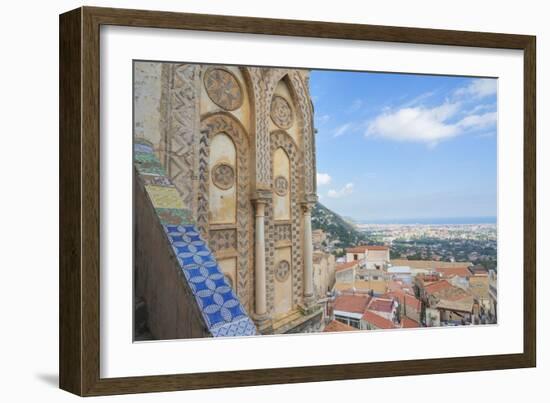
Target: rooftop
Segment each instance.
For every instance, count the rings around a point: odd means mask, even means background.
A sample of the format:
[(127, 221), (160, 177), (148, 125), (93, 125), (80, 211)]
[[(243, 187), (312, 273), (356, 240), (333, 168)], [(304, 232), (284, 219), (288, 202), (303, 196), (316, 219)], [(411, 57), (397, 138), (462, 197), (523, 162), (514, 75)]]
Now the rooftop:
[(436, 282), (427, 284), (424, 288), (427, 293), (434, 296), (440, 300), (456, 301), (470, 297), (472, 295), (461, 288), (453, 286), (445, 280), (441, 280)]
[(453, 311), (458, 311), (470, 313), (472, 312), (474, 303), (473, 297), (467, 295), (462, 298), (455, 300), (440, 300), (436, 305), (436, 309), (441, 309)]
[(368, 304), (367, 309), (373, 311), (391, 313), (393, 309), (393, 299), (377, 298), (376, 297), (371, 299), (370, 303)]
[(396, 327), (396, 325), (391, 321), (369, 310), (367, 310), (363, 315), (363, 320), (367, 322), (375, 327), (379, 329), (392, 329)]
[(401, 290), (395, 290), (384, 295), (385, 297), (390, 298), (394, 298), (398, 300), (400, 304), (404, 303), (408, 306), (420, 312), (421, 306), (421, 301), (415, 297)]
[(421, 327), (419, 323), (412, 319), (405, 316), (405, 317), (402, 318), (401, 323), (401, 327), (404, 328), (416, 328)]
[(448, 262), (436, 261), (418, 260), (396, 259), (389, 262), (394, 266), (408, 266), (412, 268), (418, 268), (433, 269), (440, 268), (444, 269), (460, 267), (468, 267), (473, 264), (470, 262)]
[(362, 292), (366, 293), (370, 290), (378, 294), (386, 292), (386, 282), (383, 280), (360, 280), (356, 279), (351, 282), (335, 282), (334, 288), (336, 291), (343, 292), (349, 291)]
[(359, 264), (358, 263), (357, 261), (350, 261), (352, 262), (337, 263), (335, 267), (335, 271), (339, 271), (351, 269), (354, 267), (355, 267)]
[(437, 281), (429, 283), (425, 283), (424, 288), (425, 292), (429, 294), (435, 294), (440, 292), (445, 289), (453, 287), (448, 281), (444, 280), (439, 280), (441, 281)]
[(387, 269), (388, 274), (389, 273), (394, 274), (410, 274), (411, 272), (411, 268), (408, 266), (392, 266)]
[(326, 325), (323, 331), (324, 332), (333, 332), (352, 331), (357, 331), (358, 329), (343, 323), (336, 320), (332, 320), (329, 324)]
[(472, 274), (468, 267), (458, 267), (452, 268), (436, 268), (435, 270), (439, 273), (446, 277), (458, 276), (459, 277), (470, 277)]
[(334, 310), (346, 312), (357, 313), (361, 314), (365, 312), (367, 306), (370, 300), (370, 296), (366, 295), (341, 295), (336, 298), (334, 305)]

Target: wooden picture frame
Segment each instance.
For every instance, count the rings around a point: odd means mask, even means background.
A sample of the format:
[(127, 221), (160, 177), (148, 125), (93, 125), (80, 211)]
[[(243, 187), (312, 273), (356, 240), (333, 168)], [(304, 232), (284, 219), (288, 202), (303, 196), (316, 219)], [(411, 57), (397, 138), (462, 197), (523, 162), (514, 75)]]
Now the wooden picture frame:
[[(536, 41), (534, 36), (366, 25), (193, 14), (151, 11), (83, 7), (60, 15), (60, 338), (60, 388), (79, 395), (85, 396), (304, 382), (518, 368), (534, 367), (536, 363), (536, 60)], [(99, 251), (100, 244), (99, 205), (100, 174), (99, 119), (100, 29), (102, 25), (161, 28), (358, 40), (522, 50), (524, 63), (524, 264), (523, 278), (524, 342), (523, 354), (512, 354), (300, 367), (116, 378), (100, 378)]]

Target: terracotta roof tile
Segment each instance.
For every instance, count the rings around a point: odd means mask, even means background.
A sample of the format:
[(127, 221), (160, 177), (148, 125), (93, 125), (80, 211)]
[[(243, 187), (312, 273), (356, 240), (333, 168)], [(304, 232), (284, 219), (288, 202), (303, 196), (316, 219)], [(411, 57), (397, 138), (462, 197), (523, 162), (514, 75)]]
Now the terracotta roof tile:
[(396, 325), (391, 321), (369, 310), (367, 310), (363, 315), (363, 320), (367, 322), (375, 327), (379, 329), (391, 329), (396, 327)]
[(391, 299), (373, 298), (372, 298), (367, 308), (369, 310), (380, 312), (384, 312), (388, 313), (392, 312), (393, 308), (393, 302)]
[(392, 292), (387, 293), (383, 296), (390, 298), (396, 298), (402, 305), (404, 301), (407, 306), (419, 311), (421, 310), (421, 301), (416, 298), (416, 297), (409, 294), (401, 290), (397, 290)]
[(334, 310), (355, 313), (363, 314), (370, 300), (370, 296), (366, 295), (341, 295), (336, 298), (334, 305)]
[(445, 280), (441, 280), (436, 282), (427, 284), (424, 288), (427, 293), (434, 296), (440, 300), (455, 301), (463, 300), (463, 299), (471, 297), (471, 294), (461, 288), (453, 286)]
[(354, 261), (350, 262), (340, 263), (335, 266), (335, 271), (339, 271), (346, 270), (358, 265), (358, 263), (357, 261)]
[(439, 292), (447, 288), (449, 288), (453, 287), (448, 281), (444, 280), (434, 282), (425, 284), (424, 289), (428, 294), (434, 294)]
[(326, 325), (323, 331), (324, 332), (333, 332), (352, 331), (357, 331), (358, 329), (343, 323), (336, 320), (332, 320), (329, 324)]
[(401, 327), (404, 328), (416, 328), (421, 327), (419, 323), (414, 320), (409, 318), (405, 316), (405, 317), (402, 318), (401, 323)]

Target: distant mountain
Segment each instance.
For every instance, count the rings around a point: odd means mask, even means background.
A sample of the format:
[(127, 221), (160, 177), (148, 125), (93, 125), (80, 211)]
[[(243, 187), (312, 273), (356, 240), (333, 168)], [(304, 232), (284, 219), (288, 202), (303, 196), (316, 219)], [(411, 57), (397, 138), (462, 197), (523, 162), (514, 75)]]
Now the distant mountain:
[(317, 202), (312, 211), (312, 229), (322, 229), (331, 241), (338, 240), (340, 241), (339, 247), (348, 247), (357, 245), (366, 241), (365, 235), (358, 231), (352, 223), (342, 217), (318, 202)]

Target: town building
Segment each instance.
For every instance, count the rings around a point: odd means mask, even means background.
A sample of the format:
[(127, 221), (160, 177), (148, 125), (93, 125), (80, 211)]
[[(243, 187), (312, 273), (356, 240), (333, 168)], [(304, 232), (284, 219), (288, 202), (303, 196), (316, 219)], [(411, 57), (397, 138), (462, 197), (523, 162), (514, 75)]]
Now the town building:
[(389, 292), (384, 295), (384, 297), (393, 299), (398, 302), (399, 312), (399, 317), (403, 318), (407, 317), (417, 322), (421, 322), (421, 315), (422, 305), (421, 301), (414, 296), (414, 294), (411, 294), (401, 289), (396, 289), (393, 291)]
[(359, 261), (351, 261), (350, 262), (340, 263), (336, 264), (335, 269), (335, 279), (336, 283), (350, 283), (354, 282), (356, 278), (356, 274), (359, 267)]
[(374, 269), (381, 270), (385, 268), (390, 261), (390, 250), (388, 246), (372, 245), (364, 245), (346, 249), (346, 262), (359, 261), (362, 267), (369, 269)]
[(335, 298), (334, 305), (333, 315), (334, 313), (334, 319), (345, 324), (353, 327), (357, 329), (361, 329), (361, 319), (371, 299), (371, 297), (367, 295), (340, 295)]
[(393, 280), (399, 280), (406, 283), (411, 284), (412, 282), (413, 277), (410, 266), (391, 266), (387, 268), (387, 270), (388, 275), (390, 275)]
[(438, 322), (445, 325), (471, 324), (474, 319), (474, 298), (472, 294), (461, 288), (454, 286), (446, 280), (441, 280), (433, 282), (426, 282), (421, 280), (416, 282), (419, 288), (421, 299), (425, 304), (431, 315), (437, 317), (431, 320), (425, 319), (431, 322)]

